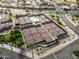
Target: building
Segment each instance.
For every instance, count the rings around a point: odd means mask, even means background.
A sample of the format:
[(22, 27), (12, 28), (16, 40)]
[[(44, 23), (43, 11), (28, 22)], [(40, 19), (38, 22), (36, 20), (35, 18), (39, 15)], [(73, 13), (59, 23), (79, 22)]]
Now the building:
[(5, 22), (9, 20), (9, 17), (6, 15), (2, 13), (0, 15), (0, 23)]
[(12, 23), (12, 22), (7, 15), (1, 14), (0, 15), (0, 34), (3, 33), (3, 32), (8, 30), (11, 29)]
[(29, 16), (29, 17), (26, 16), (18, 17), (16, 22), (15, 20), (15, 24), (17, 24), (21, 26), (21, 28), (24, 38), (26, 42), (27, 46), (28, 47), (32, 45), (45, 45), (43, 44), (48, 45), (50, 45), (50, 43), (55, 42), (55, 44), (57, 40), (67, 34), (67, 32), (62, 28), (55, 23), (47, 17), (46, 16), (42, 14), (38, 14), (38, 15)]

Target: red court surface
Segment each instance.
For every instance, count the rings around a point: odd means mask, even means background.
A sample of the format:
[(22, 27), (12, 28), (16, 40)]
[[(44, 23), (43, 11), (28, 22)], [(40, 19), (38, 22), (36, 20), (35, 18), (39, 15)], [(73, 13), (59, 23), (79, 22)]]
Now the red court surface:
[[(36, 16), (26, 17), (25, 15), (24, 17), (19, 17), (18, 20), (20, 24), (26, 24), (26, 23), (31, 23), (33, 26), (31, 26), (30, 25), (27, 27), (27, 26), (25, 28), (23, 27), (24, 29), (22, 31), (23, 32), (24, 38), (25, 39), (27, 46), (31, 45), (31, 44), (38, 44), (38, 43), (41, 43), (45, 41), (46, 43), (47, 44), (54, 41), (54, 39), (51, 38), (54, 37), (54, 38), (65, 33), (65, 32), (62, 28), (57, 25), (57, 24), (52, 21), (48, 18), (43, 15), (38, 16), (36, 15)], [(37, 25), (37, 26), (35, 26), (32, 23), (33, 18), (35, 22), (36, 20), (42, 24), (42, 26), (41, 25), (39, 26)], [(48, 34), (49, 31), (50, 35)], [(46, 23), (44, 24), (44, 23)], [(42, 27), (42, 26), (44, 26)], [(47, 29), (45, 30), (45, 29)], [(46, 31), (46, 30), (48, 30)], [(50, 35), (52, 35), (50, 36)], [(51, 37), (51, 36), (53, 36)], [(44, 28), (43, 28), (44, 27)]]

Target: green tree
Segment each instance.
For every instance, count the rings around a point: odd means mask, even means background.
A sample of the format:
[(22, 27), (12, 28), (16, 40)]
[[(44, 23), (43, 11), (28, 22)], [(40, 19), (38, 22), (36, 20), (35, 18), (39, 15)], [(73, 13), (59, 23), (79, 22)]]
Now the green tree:
[(79, 51), (73, 51), (73, 54), (78, 57), (79, 57)]
[(79, 6), (79, 0), (76, 0), (77, 5)]
[(67, 0), (64, 0), (64, 2), (67, 2)]
[(13, 30), (15, 31), (11, 31), (10, 36), (11, 34), (10, 38), (10, 42), (18, 46), (21, 46), (23, 42), (22, 39), (22, 35), (20, 31), (21, 30)]

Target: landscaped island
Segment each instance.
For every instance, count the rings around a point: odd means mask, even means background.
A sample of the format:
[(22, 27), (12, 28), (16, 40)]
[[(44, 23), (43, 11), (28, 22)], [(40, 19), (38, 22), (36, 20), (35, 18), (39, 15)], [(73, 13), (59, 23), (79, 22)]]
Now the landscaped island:
[(11, 32), (7, 33), (9, 34), (0, 35), (0, 42), (2, 43), (4, 43), (2, 42), (7, 43), (5, 42), (10, 43), (13, 45), (18, 47), (22, 45), (23, 43), (23, 42), (22, 38), (23, 40), (22, 35), (20, 31), (19, 27), (15, 27), (12, 31), (11, 29)]

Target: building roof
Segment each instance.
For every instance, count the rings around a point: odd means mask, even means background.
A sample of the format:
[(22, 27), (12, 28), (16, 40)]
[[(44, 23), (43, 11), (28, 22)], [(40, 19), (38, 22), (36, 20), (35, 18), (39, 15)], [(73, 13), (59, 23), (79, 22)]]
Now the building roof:
[(0, 15), (0, 22), (3, 22), (9, 20), (9, 17), (7, 15), (1, 14)]
[(0, 24), (0, 29), (3, 29), (5, 26), (6, 28), (12, 25), (12, 23), (10, 22), (8, 23)]
[[(35, 21), (38, 19), (39, 21), (38, 22), (40, 22), (43, 25), (41, 26), (40, 24), (39, 25), (34, 25), (32, 24), (32, 26), (29, 25), (28, 27), (27, 26), (24, 28), (24, 26), (22, 25), (23, 28), (25, 29), (22, 30), (23, 33), (24, 34), (24, 38), (25, 38), (27, 45), (30, 45), (30, 44), (36, 44), (40, 42), (42, 42), (45, 41), (46, 43), (49, 43), (55, 40), (54, 39), (52, 39), (52, 37), (54, 38), (56, 38), (58, 35), (60, 35), (66, 32), (60, 27), (55, 23), (45, 16), (44, 15), (35, 15), (35, 16), (31, 16), (32, 18), (31, 19), (34, 19)], [(23, 20), (24, 17), (22, 18), (23, 17), (19, 18), (20, 20), (22, 20), (21, 22), (24, 23), (24, 20)], [(28, 19), (30, 20), (30, 18), (26, 19), (28, 21)], [(45, 30), (45, 29), (47, 29)], [(48, 34), (48, 33), (50, 33)], [(49, 35), (49, 34), (51, 34)], [(36, 20), (35, 20), (36, 19)], [(23, 22), (22, 21), (23, 21)], [(21, 24), (21, 23), (20, 23)], [(42, 27), (43, 26), (43, 27)], [(51, 36), (50, 35), (51, 35)], [(52, 36), (52, 37), (51, 36)]]

